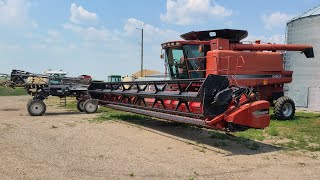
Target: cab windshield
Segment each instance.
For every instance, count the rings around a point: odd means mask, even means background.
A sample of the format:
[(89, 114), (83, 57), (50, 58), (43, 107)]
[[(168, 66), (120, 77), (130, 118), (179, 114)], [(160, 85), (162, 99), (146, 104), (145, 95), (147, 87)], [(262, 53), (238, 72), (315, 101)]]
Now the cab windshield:
[(170, 47), (165, 50), (165, 59), (168, 70), (169, 74), (170, 72), (171, 79), (187, 79), (192, 78), (190, 79), (199, 78), (204, 78), (205, 76), (205, 59), (206, 53), (209, 49), (209, 47), (205, 45), (206, 46), (197, 45), (199, 44), (196, 44), (192, 45), (184, 45), (180, 47)]

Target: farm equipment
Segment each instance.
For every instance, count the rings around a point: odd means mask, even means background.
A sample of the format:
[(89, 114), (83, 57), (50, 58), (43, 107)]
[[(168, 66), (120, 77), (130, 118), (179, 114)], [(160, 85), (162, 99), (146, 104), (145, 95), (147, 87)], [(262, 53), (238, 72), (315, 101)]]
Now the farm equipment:
[(283, 53), (278, 51), (301, 51), (308, 58), (314, 58), (313, 47), (309, 45), (293, 44), (263, 44), (259, 41), (252, 43), (242, 43), (241, 40), (247, 37), (248, 32), (243, 30), (221, 29), (222, 30), (199, 31), (186, 33), (181, 35), (184, 40), (168, 42), (162, 44), (166, 66), (171, 79), (187, 79), (204, 78), (212, 74), (225, 76), (229, 77), (232, 85), (238, 85), (242, 86), (253, 87), (255, 92), (259, 93), (259, 99), (265, 100), (269, 101), (274, 108), (274, 112), (277, 119), (285, 120), (290, 119), (294, 116), (295, 110), (295, 106), (294, 102), (291, 98), (284, 96), (284, 84), (292, 82), (292, 71), (285, 71), (284, 66)]
[(122, 80), (122, 79), (121, 75), (109, 75), (108, 78), (108, 82), (118, 82)]
[(8, 80), (9, 75), (7, 74), (0, 73), (0, 84), (1, 86), (5, 86), (6, 84), (7, 78)]
[(92, 82), (88, 89), (91, 98), (84, 103), (84, 109), (86, 113), (95, 113), (99, 104), (114, 109), (146, 115), (167, 120), (191, 124), (204, 127), (228, 131), (244, 130), (248, 128), (266, 128), (269, 124), (270, 118), (269, 111), (270, 103), (267, 101), (257, 101), (257, 94), (254, 93), (252, 88), (230, 85), (230, 79), (224, 76), (213, 75), (209, 75), (205, 78), (176, 80), (148, 81), (118, 82)]
[(0, 73), (0, 77), (4, 77), (5, 78), (9, 76), (8, 74)]
[(46, 110), (46, 104), (42, 101), (49, 96), (56, 96), (60, 97), (60, 100), (70, 96), (72, 97), (76, 97), (77, 101), (77, 107), (79, 111), (83, 112), (83, 102), (88, 98), (87, 89), (91, 81), (91, 76), (69, 77), (65, 77), (65, 73), (56, 72), (50, 71), (45, 74), (36, 74), (20, 70), (12, 70), (9, 80), (2, 84), (12, 88), (23, 86), (25, 89), (33, 98), (28, 102), (27, 107), (28, 111), (31, 116), (40, 116), (44, 114)]
[(84, 111), (88, 113), (95, 113), (99, 105), (101, 105), (116, 109), (155, 117), (168, 120), (192, 124), (200, 126), (228, 131), (244, 130), (248, 128), (264, 128), (268, 126), (270, 121), (269, 109), (270, 105), (275, 105), (275, 114), (278, 119), (290, 119), (294, 116), (295, 108), (294, 102), (288, 97), (284, 96), (284, 84), (292, 81), (292, 71), (284, 71), (283, 53), (276, 51), (301, 51), (309, 58), (314, 57), (313, 47), (308, 45), (263, 44), (259, 41), (248, 44), (239, 42), (249, 35), (247, 31), (239, 30), (223, 29), (217, 30), (192, 32), (181, 35), (184, 40), (168, 42), (162, 44), (166, 66), (171, 80), (155, 81), (111, 82), (92, 82), (88, 89), (91, 98), (84, 103)]

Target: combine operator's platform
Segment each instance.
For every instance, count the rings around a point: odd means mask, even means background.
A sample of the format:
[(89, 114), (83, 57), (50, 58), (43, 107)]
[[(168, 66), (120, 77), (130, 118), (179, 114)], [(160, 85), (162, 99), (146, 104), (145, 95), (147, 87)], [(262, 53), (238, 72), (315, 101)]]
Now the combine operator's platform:
[(264, 128), (268, 126), (270, 121), (269, 109), (270, 105), (269, 101), (257, 100), (257, 96), (251, 88), (234, 86), (229, 84), (230, 80), (226, 76), (210, 75), (207, 78), (160, 81), (115, 82), (92, 82), (88, 89), (91, 98), (84, 103), (84, 109), (86, 113), (95, 113), (99, 104), (114, 109), (146, 115), (171, 121), (175, 121), (210, 128), (228, 131), (244, 130), (248, 128)]

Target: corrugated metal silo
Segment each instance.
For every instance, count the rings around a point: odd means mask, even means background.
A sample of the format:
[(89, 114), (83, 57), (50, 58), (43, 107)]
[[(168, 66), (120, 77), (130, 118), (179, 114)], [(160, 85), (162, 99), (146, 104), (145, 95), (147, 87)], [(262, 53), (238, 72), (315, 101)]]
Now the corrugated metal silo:
[(293, 82), (287, 85), (288, 90), (287, 95), (294, 99), (297, 107), (303, 107), (307, 108), (311, 110), (320, 111), (320, 5), (308, 11), (293, 19), (287, 23), (287, 29), (286, 40), (288, 44), (311, 44), (314, 48), (315, 58), (311, 58), (307, 59), (304, 55), (296, 52), (287, 52), (285, 57), (286, 63), (286, 69), (293, 71)]

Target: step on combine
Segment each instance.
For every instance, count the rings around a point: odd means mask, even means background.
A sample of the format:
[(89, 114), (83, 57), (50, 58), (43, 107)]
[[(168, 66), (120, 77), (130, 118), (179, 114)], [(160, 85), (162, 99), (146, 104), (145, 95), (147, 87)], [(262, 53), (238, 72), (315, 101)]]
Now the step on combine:
[(56, 96), (62, 99), (68, 97), (74, 97), (78, 100), (77, 105), (79, 111), (83, 112), (83, 104), (85, 100), (89, 98), (88, 96), (87, 89), (91, 81), (91, 76), (84, 75), (77, 77), (65, 77), (66, 73), (59, 71), (48, 71), (44, 74), (36, 74), (20, 70), (12, 70), (11, 74), (6, 76), (11, 77), (0, 85), (13, 88), (18, 87), (24, 87), (27, 92), (33, 97), (27, 104), (28, 113), (32, 116), (41, 116), (45, 113), (46, 109), (46, 105), (43, 101), (49, 96)]

